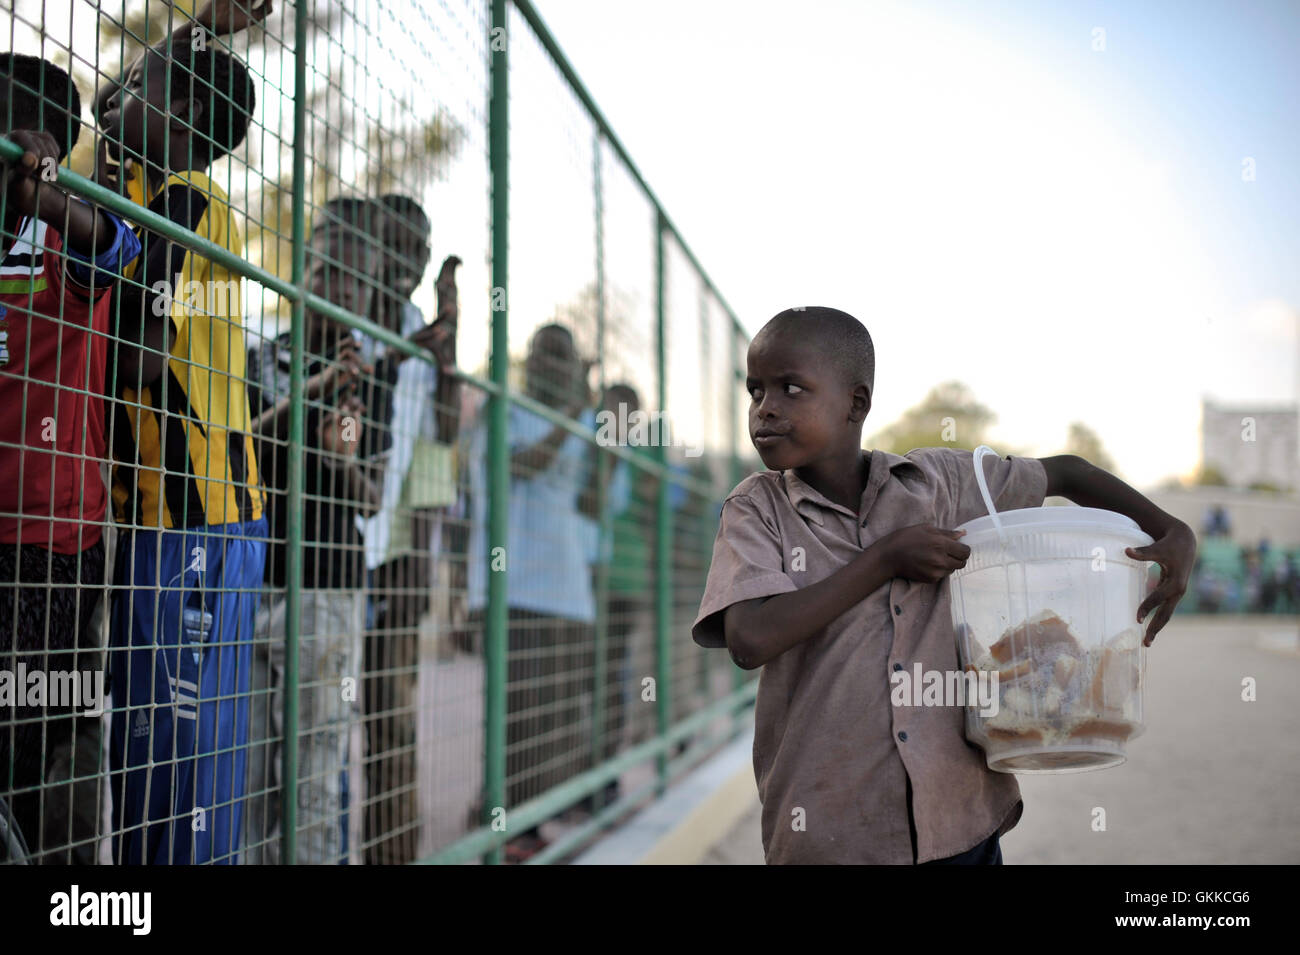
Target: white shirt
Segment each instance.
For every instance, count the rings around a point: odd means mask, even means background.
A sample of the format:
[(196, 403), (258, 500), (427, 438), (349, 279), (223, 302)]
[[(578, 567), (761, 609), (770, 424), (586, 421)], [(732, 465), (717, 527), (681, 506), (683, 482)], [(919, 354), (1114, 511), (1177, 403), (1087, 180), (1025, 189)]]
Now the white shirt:
[[(394, 517), (400, 502), (403, 486), (413, 459), (417, 440), (437, 441), (436, 391), (438, 382), (437, 368), (421, 360), (408, 358), (400, 364), (392, 400), (390, 421), (391, 447), (382, 459), (384, 469), (380, 509), (369, 518), (357, 517), (357, 525), (364, 537), (366, 569), (373, 570), (381, 565), (387, 555)], [(403, 303), (401, 334), (408, 338), (425, 325), (424, 316), (418, 307), (408, 301)], [(370, 363), (386, 354), (387, 346), (357, 331), (363, 361)], [(439, 535), (435, 534), (430, 546), (437, 551)]]

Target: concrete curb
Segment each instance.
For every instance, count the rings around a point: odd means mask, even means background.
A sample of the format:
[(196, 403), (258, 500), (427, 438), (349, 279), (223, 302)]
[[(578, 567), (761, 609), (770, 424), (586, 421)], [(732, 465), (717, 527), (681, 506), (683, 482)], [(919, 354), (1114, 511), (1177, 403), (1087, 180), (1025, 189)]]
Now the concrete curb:
[(664, 796), (575, 860), (575, 865), (697, 865), (711, 849), (757, 801), (757, 792), (752, 763), (752, 720), (743, 735), (669, 789)]

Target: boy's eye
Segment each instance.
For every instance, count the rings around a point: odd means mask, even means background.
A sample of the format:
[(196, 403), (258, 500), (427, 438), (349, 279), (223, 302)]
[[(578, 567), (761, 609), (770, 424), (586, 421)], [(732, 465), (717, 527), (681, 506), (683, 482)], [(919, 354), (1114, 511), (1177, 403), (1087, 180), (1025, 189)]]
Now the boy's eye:
[(797, 394), (805, 390), (800, 386), (796, 385), (792, 383), (786, 383), (785, 387), (788, 389), (794, 389), (791, 391), (786, 392), (792, 394)]

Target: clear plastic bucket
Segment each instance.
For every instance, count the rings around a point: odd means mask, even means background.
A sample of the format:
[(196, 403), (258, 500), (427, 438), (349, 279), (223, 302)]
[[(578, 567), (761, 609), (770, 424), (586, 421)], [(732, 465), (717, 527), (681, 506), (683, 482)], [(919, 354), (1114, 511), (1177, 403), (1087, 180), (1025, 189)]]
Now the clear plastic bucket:
[(1043, 507), (996, 512), (981, 465), (985, 455), (997, 453), (983, 445), (974, 451), (975, 474), (989, 514), (959, 526), (971, 551), (965, 566), (950, 575), (951, 609), (961, 664), (966, 671), (987, 671), (990, 689), (996, 673), (996, 713), (986, 713), (973, 700), (966, 705), (966, 737), (984, 750), (988, 766), (995, 771), (1034, 774), (1076, 772), (1111, 767), (1126, 760), (1126, 743), (1143, 732), (1144, 649), (1136, 611), (1145, 594), (1148, 563), (1125, 556), (1125, 548), (1149, 545), (1153, 540), (1128, 517), (1106, 510), (1082, 507)]

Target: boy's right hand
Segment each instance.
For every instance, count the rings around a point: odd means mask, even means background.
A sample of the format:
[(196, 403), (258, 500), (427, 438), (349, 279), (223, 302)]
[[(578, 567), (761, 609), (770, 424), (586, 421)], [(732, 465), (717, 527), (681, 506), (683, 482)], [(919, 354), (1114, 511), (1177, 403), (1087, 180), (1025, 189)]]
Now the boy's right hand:
[[(12, 130), (7, 136), (25, 151), (17, 161), (8, 164), (10, 169), (8, 200), (21, 215), (31, 217), (40, 217), (38, 206), (41, 200), (40, 187), (44, 172), (49, 166), (48, 160), (52, 160), (54, 166), (58, 166), (59, 156), (58, 146), (53, 136), (46, 131), (26, 130)], [(46, 194), (61, 201), (63, 195), (47, 186)]]
[(926, 583), (937, 583), (953, 571), (964, 567), (971, 548), (958, 540), (966, 531), (942, 529), (933, 525), (919, 524), (898, 530), (880, 539), (874, 546), (882, 548), (885, 563), (895, 577)]
[(262, 0), (261, 4), (254, 0), (208, 0), (193, 18), (197, 24), (218, 35), (233, 35), (247, 28), (251, 25), (262, 22), (273, 11), (271, 0)]

